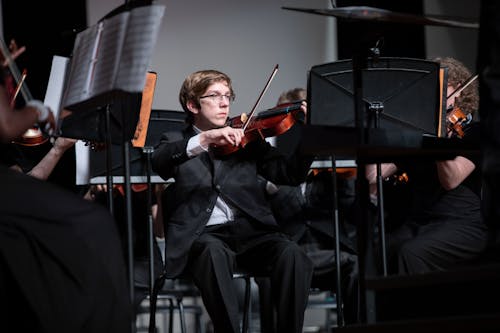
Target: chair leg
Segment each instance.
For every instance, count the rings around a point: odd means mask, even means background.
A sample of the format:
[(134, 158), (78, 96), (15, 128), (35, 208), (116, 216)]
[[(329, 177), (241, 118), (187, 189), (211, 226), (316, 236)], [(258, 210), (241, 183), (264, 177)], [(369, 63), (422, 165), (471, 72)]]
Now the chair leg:
[(184, 308), (183, 303), (181, 298), (177, 298), (177, 303), (179, 311), (179, 318), (181, 330), (181, 333), (186, 333), (186, 326)]
[(251, 279), (248, 275), (244, 277), (245, 283), (245, 293), (243, 317), (242, 329), (242, 333), (248, 333), (249, 329), (249, 322), (251, 314)]
[(156, 331), (156, 314), (157, 300), (159, 292), (165, 281), (167, 275), (163, 274), (155, 281), (153, 288), (153, 292), (150, 298), (150, 312), (149, 314), (150, 316), (148, 332), (151, 333), (155, 333)]
[(172, 299), (170, 297), (169, 302), (169, 333), (173, 333), (173, 328), (174, 316), (173, 318), (174, 312), (174, 303)]

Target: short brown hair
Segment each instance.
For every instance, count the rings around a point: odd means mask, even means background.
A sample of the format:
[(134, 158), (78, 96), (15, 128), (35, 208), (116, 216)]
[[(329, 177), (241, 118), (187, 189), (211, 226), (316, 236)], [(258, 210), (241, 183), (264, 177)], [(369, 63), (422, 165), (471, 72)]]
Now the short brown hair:
[(209, 86), (216, 82), (226, 82), (230, 90), (231, 95), (234, 95), (230, 77), (220, 71), (214, 70), (202, 70), (190, 74), (184, 81), (179, 93), (179, 100), (181, 105), (187, 116), (186, 123), (193, 124), (194, 120), (194, 116), (188, 108), (187, 104), (190, 100), (199, 108), (200, 106), (199, 99), (206, 91)]
[(295, 102), (306, 99), (307, 91), (303, 88), (302, 88), (296, 87), (298, 88), (291, 89), (283, 92), (279, 97), (277, 105), (281, 104)]

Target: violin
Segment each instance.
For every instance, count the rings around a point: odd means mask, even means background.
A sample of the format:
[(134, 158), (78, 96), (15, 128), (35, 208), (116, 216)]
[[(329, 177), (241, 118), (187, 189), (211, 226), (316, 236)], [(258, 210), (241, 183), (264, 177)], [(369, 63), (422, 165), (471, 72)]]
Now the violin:
[(304, 112), (301, 110), (302, 101), (282, 104), (270, 109), (259, 112), (256, 116), (251, 119), (246, 119), (245, 114), (229, 119), (226, 125), (235, 128), (244, 128), (244, 135), (239, 146), (233, 146), (229, 145), (221, 146), (212, 146), (211, 148), (216, 156), (228, 155), (244, 147), (250, 142), (257, 140), (280, 135), (287, 131), (298, 121), (303, 119)]
[(223, 146), (211, 145), (210, 148), (216, 156), (228, 155), (240, 149), (245, 147), (247, 143), (255, 140), (278, 135), (288, 130), (295, 122), (295, 116), (300, 108), (302, 102), (279, 105), (279, 106), (259, 113), (254, 117), (258, 105), (278, 70), (280, 65), (276, 64), (252, 109), (249, 115), (243, 114), (237, 117), (229, 119), (226, 125), (235, 128), (243, 128), (244, 136), (238, 146), (227, 145)]
[(409, 182), (409, 177), (407, 173), (398, 171), (398, 172), (384, 179), (385, 181), (390, 183), (394, 186), (406, 184)]
[[(14, 107), (16, 98), (20, 92), (26, 102), (27, 102), (33, 99), (33, 98), (25, 82), (27, 73), (25, 69), (21, 74), (11, 56), (8, 48), (1, 37), (0, 40), (0, 52), (2, 53), (10, 72), (10, 77), (16, 85), (12, 92), (12, 96), (10, 96), (10, 105)], [(47, 142), (48, 137), (44, 135), (38, 126), (35, 125), (29, 129), (19, 138), (12, 142), (26, 146), (35, 146)]]
[(14, 143), (25, 146), (37, 146), (43, 144), (48, 141), (49, 138), (45, 135), (42, 132), (38, 127), (33, 127), (29, 129), (19, 138), (12, 141)]
[(470, 123), (471, 119), (471, 115), (466, 115), (459, 107), (455, 107), (451, 110), (447, 112), (447, 130), (451, 133), (451, 137), (463, 138), (464, 134), (464, 127)]

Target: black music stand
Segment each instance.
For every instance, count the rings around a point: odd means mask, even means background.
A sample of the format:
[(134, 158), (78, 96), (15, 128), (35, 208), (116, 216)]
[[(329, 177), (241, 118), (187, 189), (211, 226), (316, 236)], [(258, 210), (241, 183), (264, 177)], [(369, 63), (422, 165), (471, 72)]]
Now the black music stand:
[[(379, 119), (378, 127), (391, 130), (416, 131), (436, 136), (440, 133), (445, 110), (440, 115), (440, 91), (439, 73), (440, 67), (438, 63), (421, 59), (380, 57), (382, 58), (368, 58), (366, 65), (362, 70), (363, 94), (362, 98), (363, 108), (363, 127), (374, 127), (377, 115)], [(309, 74), (308, 91), (309, 105), (311, 112), (308, 113), (308, 124), (315, 125), (325, 125), (349, 127), (356, 127), (354, 108), (355, 104), (353, 78), (353, 63), (350, 59), (313, 66)]]
[[(134, 302), (134, 269), (133, 265), (131, 193), (130, 184), (130, 140), (134, 134), (140, 110), (140, 104), (147, 71), (157, 37), (165, 6), (152, 5), (150, 1), (132, 1), (115, 9), (96, 24), (79, 33), (76, 38), (61, 105), (72, 112), (70, 116), (62, 119), (58, 135), (86, 140), (111, 147), (113, 143), (121, 144), (123, 157), (128, 247), (128, 267), (130, 298)], [(111, 213), (113, 213), (113, 203), (112, 191), (108, 191), (108, 202)], [(110, 171), (107, 176), (107, 189), (113, 188), (113, 179)], [(111, 149), (107, 149), (106, 160), (111, 171)], [(134, 319), (131, 323), (132, 332), (136, 330)]]
[[(148, 174), (147, 159), (145, 155), (145, 150), (154, 149), (154, 146), (159, 143), (161, 134), (166, 131), (176, 129), (182, 129), (185, 125), (185, 113), (182, 111), (154, 109), (150, 114), (148, 128), (144, 147), (132, 147), (130, 150), (130, 179), (131, 183), (146, 183)], [(90, 171), (90, 183), (101, 184), (106, 182), (105, 178), (108, 174), (112, 175), (115, 183), (124, 183), (123, 176), (125, 171), (122, 158), (118, 158), (122, 146), (119, 143), (111, 145), (112, 158), (110, 164), (107, 163), (106, 151), (95, 150), (89, 151)], [(157, 174), (151, 171), (150, 175), (152, 183), (163, 183), (166, 181), (160, 178)]]
[[(439, 135), (443, 129), (444, 110), (441, 106), (440, 98), (442, 93), (439, 77), (440, 67), (438, 63), (418, 59), (367, 57), (365, 53), (358, 53), (353, 59), (313, 66), (309, 74), (308, 83), (308, 124), (334, 126), (346, 129), (353, 129), (357, 133), (354, 144), (360, 147), (370, 142), (369, 132), (365, 130), (370, 128), (413, 133), (417, 136), (426, 135)], [(373, 265), (374, 260), (372, 251), (373, 231), (371, 217), (368, 213), (369, 201), (368, 185), (365, 177), (357, 177), (357, 190), (362, 216), (358, 217), (358, 235), (360, 290), (364, 291), (364, 280), (366, 273), (373, 274), (378, 270)], [(382, 257), (382, 270), (385, 276), (387, 272), (386, 265), (382, 181), (380, 164), (377, 160), (378, 209), (380, 241)], [(362, 295), (360, 306), (365, 307), (369, 316), (372, 302), (366, 300), (366, 295)], [(358, 156), (353, 156), (357, 159), (358, 175), (365, 175), (365, 166)], [(338, 229), (338, 220), (336, 219), (334, 228)], [(335, 161), (335, 157), (332, 153), (332, 165)], [(360, 225), (366, 222), (370, 227)], [(337, 209), (334, 201), (334, 212)]]

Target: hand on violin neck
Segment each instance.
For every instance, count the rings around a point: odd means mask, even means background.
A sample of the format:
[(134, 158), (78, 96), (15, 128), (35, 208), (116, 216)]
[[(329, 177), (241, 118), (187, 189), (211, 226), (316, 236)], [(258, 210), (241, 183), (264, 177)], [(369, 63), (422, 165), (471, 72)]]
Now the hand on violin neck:
[(52, 112), (49, 112), (49, 115), (45, 121), (39, 122), (41, 130), (46, 134), (49, 136), (55, 135), (54, 134), (56, 128), (56, 125), (54, 116)]
[(201, 146), (205, 147), (209, 147), (211, 145), (223, 146), (228, 145), (239, 146), (244, 136), (244, 131), (240, 128), (234, 128), (227, 126), (226, 127), (208, 130), (201, 133), (200, 136), (200, 142)]

